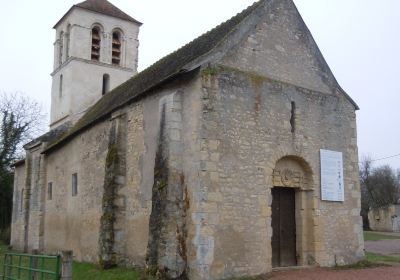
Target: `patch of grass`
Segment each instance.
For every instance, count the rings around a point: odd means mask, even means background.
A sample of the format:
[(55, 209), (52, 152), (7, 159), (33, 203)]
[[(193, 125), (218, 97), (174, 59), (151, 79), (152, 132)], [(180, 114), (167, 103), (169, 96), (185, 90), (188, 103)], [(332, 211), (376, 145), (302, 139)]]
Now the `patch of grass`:
[(358, 262), (354, 264), (339, 266), (337, 266), (333, 267), (333, 270), (343, 270), (356, 269), (360, 269), (373, 268), (378, 267), (387, 266), (387, 265), (380, 263), (375, 262), (366, 258), (367, 259)]
[(265, 274), (260, 274), (262, 275), (251, 276), (235, 277), (231, 278), (227, 278), (227, 280), (264, 280), (269, 279), (267, 275)]
[[(56, 259), (39, 259), (37, 264), (39, 269), (42, 269), (48, 271), (55, 271), (56, 265)], [(4, 266), (3, 268), (4, 260), (4, 255), (7, 253), (19, 253), (21, 252), (16, 252), (8, 249), (8, 246), (3, 243), (0, 243), (0, 275), (2, 276), (4, 273)], [(30, 278), (29, 275), (29, 271), (22, 269), (19, 270), (13, 267), (9, 272), (8, 276), (13, 277), (16, 279), (26, 279)], [(17, 265), (23, 267), (30, 267), (30, 256), (13, 256), (11, 260), (13, 265)], [(43, 276), (40, 272), (39, 277), (44, 280), (50, 279), (54, 279), (54, 276), (51, 275), (43, 272)]]
[(391, 239), (400, 239), (400, 236), (381, 234), (376, 233), (372, 232), (364, 231), (364, 240), (367, 241), (375, 241)]
[(366, 257), (364, 258), (368, 261), (373, 262), (385, 262), (400, 263), (400, 256), (390, 256), (377, 254), (369, 252), (366, 252)]
[(3, 243), (0, 241), (0, 275), (3, 275), (3, 269), (4, 255), (7, 251), (7, 246)]
[(144, 279), (148, 278), (144, 276), (144, 272), (132, 269), (124, 268), (119, 267), (107, 270), (102, 270), (98, 268), (95, 264), (74, 262), (73, 267), (73, 279), (86, 280), (127, 280)]
[[(107, 270), (102, 270), (95, 265), (96, 264), (73, 262), (73, 279), (86, 280), (147, 280), (147, 279), (151, 280), (151, 278), (148, 278), (144, 272), (139, 270), (127, 268), (123, 268), (119, 267)], [(0, 242), (0, 275), (4, 274), (3, 273), (3, 267), (4, 257), (5, 253), (9, 252), (8, 246)], [(23, 260), (22, 264), (28, 266), (28, 260)], [(50, 262), (48, 265), (51, 266)], [(52, 265), (51, 269), (54, 267)]]

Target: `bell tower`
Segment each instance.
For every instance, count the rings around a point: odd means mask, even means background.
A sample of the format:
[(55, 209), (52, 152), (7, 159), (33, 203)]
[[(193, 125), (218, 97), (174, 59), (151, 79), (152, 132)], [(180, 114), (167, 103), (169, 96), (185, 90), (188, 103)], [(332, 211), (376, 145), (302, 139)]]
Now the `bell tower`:
[(85, 112), (91, 106), (109, 91), (121, 84), (137, 73), (138, 57), (138, 36), (141, 23), (131, 17), (106, 0), (88, 0), (71, 7), (67, 13), (55, 24), (56, 38), (54, 45), (54, 68), (52, 73), (51, 110), (50, 128), (52, 129), (67, 122), (75, 123)]

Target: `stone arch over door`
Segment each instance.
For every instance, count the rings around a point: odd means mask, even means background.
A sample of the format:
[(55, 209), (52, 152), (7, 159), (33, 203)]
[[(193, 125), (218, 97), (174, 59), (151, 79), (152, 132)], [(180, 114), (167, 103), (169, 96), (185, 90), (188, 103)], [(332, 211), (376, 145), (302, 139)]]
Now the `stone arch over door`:
[(309, 164), (302, 158), (298, 156), (284, 156), (277, 161), (273, 170), (272, 177), (272, 188), (285, 188), (294, 189), (295, 201), (295, 213), (296, 235), (296, 257), (298, 266), (312, 265), (316, 263), (315, 254), (315, 233), (317, 225), (314, 213), (316, 207), (314, 199), (315, 193), (313, 178), (313, 172)]

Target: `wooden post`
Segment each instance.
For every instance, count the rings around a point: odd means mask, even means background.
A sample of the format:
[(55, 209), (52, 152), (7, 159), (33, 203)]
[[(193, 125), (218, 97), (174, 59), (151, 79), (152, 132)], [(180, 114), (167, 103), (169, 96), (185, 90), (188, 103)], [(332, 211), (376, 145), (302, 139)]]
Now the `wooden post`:
[(73, 252), (71, 251), (62, 251), (61, 256), (62, 267), (61, 268), (62, 273), (61, 276), (61, 280), (72, 280), (72, 270), (73, 256)]

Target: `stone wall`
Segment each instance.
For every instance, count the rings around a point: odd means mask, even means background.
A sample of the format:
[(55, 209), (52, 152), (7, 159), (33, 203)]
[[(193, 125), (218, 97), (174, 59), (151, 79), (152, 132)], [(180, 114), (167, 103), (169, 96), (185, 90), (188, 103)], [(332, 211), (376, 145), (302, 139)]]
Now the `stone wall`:
[(15, 167), (14, 174), (14, 182), (13, 205), (12, 215), (11, 234), (11, 239), (10, 244), (14, 249), (19, 250), (23, 250), (24, 244), (24, 203), (25, 181), (25, 164), (22, 164)]
[[(288, 186), (296, 188), (296, 212), (298, 265), (318, 264), (324, 266), (348, 263), (358, 260), (363, 254), (357, 162), (356, 133), (354, 108), (344, 95), (321, 93), (256, 75), (252, 72), (215, 65), (180, 83), (167, 85), (148, 96), (114, 113), (110, 120), (95, 125), (43, 159), (30, 152), (26, 165), (34, 171), (26, 185), (41, 181), (42, 191), (33, 195), (31, 199), (42, 197), (44, 185), (53, 184), (53, 198), (45, 198), (43, 249), (49, 253), (61, 250), (73, 250), (77, 260), (95, 262), (102, 253), (101, 246), (107, 244), (110, 263), (140, 266), (150, 265), (172, 277), (188, 276), (194, 279), (216, 279), (236, 276), (261, 274), (271, 271), (271, 188), (275, 186)], [(345, 202), (320, 201), (319, 149), (329, 149), (344, 152)], [(29, 223), (38, 233), (29, 231), (29, 239), (40, 243), (40, 226), (36, 227), (32, 217), (41, 217), (30, 211)], [(118, 154), (117, 168), (108, 169), (107, 159), (112, 153), (114, 143)], [(113, 188), (110, 212), (105, 207), (107, 182), (112, 182)], [(78, 176), (78, 195), (72, 196), (71, 177), (76, 172)], [(110, 213), (112, 223), (104, 227), (102, 221)], [(48, 167), (40, 172), (39, 159)], [(157, 165), (158, 159), (163, 159), (162, 169)], [(157, 198), (160, 193), (164, 198), (162, 204)], [(292, 101), (296, 104), (293, 112)]]
[[(98, 246), (102, 200), (103, 196), (102, 188), (104, 181), (105, 164), (108, 142), (110, 123), (106, 121), (97, 125), (75, 138), (61, 149), (55, 151), (47, 156), (47, 184), (51, 182), (53, 186), (53, 196), (50, 201), (46, 196), (45, 231), (44, 248), (46, 252), (52, 253), (62, 250), (73, 250), (75, 258), (81, 261), (98, 262)], [(72, 176), (76, 172), (78, 181), (77, 196), (72, 196)]]
[[(169, 175), (168, 183), (164, 186), (168, 193), (169, 206), (161, 213), (153, 212), (153, 216), (161, 220), (163, 225), (162, 234), (152, 239), (152, 243), (160, 245), (154, 264), (157, 269), (182, 274), (186, 268), (186, 233), (190, 225), (186, 226), (186, 213), (189, 209), (190, 190), (184, 191), (186, 187), (192, 185), (191, 180), (197, 180), (197, 169), (199, 160), (194, 157), (197, 136), (195, 132), (201, 107), (199, 95), (200, 89), (199, 81), (189, 77), (187, 81), (180, 84), (170, 84), (160, 89), (155, 93), (114, 113), (110, 119), (94, 126), (81, 134), (65, 145), (47, 156), (47, 183), (53, 183), (53, 200), (46, 200), (45, 226), (45, 241), (44, 248), (47, 253), (62, 249), (73, 250), (77, 260), (96, 262), (101, 254), (104, 266), (119, 264), (144, 267), (149, 254), (149, 237), (152, 236), (150, 221), (154, 199), (153, 190), (157, 176), (156, 155), (161, 140), (168, 154), (168, 162), (163, 168)], [(78, 173), (78, 195), (74, 198), (71, 193), (71, 177), (73, 173)], [(181, 253), (180, 261), (172, 259)], [(166, 130), (161, 133), (162, 125)], [(176, 236), (177, 228), (180, 233)], [(167, 248), (163, 247), (167, 243)]]
[(41, 250), (43, 247), (44, 227), (44, 208), (46, 171), (45, 166), (45, 157), (41, 155), (42, 145), (39, 143), (30, 147), (26, 155), (25, 163), (16, 167), (15, 172), (13, 207), (12, 226), (12, 233), (11, 244), (15, 249), (27, 252), (33, 250)]
[[(103, 75), (107, 73), (110, 77), (110, 91), (132, 77), (136, 73), (131, 70), (126, 69), (122, 70), (118, 67), (114, 67), (110, 65), (103, 65), (95, 62), (91, 63), (85, 60), (71, 59), (64, 66), (53, 75), (51, 109), (51, 128), (56, 127), (69, 120), (75, 123), (86, 111), (89, 108), (102, 97)], [(60, 85), (60, 76), (63, 75), (63, 85), (62, 94), (59, 93)]]
[(28, 153), (27, 158), (32, 162), (28, 165), (27, 174), (30, 178), (26, 178), (25, 195), (25, 201), (26, 199), (25, 208), (26, 213), (25, 220), (26, 225), (25, 232), (25, 251), (30, 251), (34, 249), (39, 250), (43, 249), (43, 237), (44, 233), (43, 229), (44, 223), (44, 203), (46, 192), (46, 168), (45, 157), (41, 154), (42, 146), (40, 145), (31, 149)]
[(222, 64), (246, 71), (251, 71), (270, 78), (276, 80), (300, 86), (301, 87), (320, 92), (329, 93), (337, 83), (311, 35), (307, 27), (303, 21), (292, 0), (273, 0), (267, 2), (263, 7), (264, 11), (258, 24), (251, 29), (247, 36), (244, 36), (242, 42), (228, 51), (226, 56), (221, 61)]
[(390, 206), (372, 209), (368, 212), (368, 217), (370, 229), (375, 231), (400, 232), (400, 205), (388, 205)]
[[(201, 161), (201, 184), (193, 191), (204, 194), (199, 199), (193, 214), (196, 230), (197, 266), (192, 272), (194, 278), (218, 279), (235, 276), (261, 274), (271, 270), (271, 188), (275, 186), (272, 179), (279, 160), (288, 157), (304, 167), (310, 182), (304, 189), (292, 185), (296, 190), (297, 223), (308, 224), (303, 228), (301, 244), (297, 244), (299, 265), (317, 264), (324, 266), (349, 263), (359, 260), (363, 255), (363, 244), (360, 212), (360, 197), (358, 177), (355, 117), (354, 106), (342, 95), (321, 93), (285, 83), (275, 81), (253, 73), (224, 67), (203, 69), (203, 103)], [(343, 152), (345, 181), (345, 202), (325, 202), (320, 200), (319, 149), (328, 149)], [(296, 102), (295, 124), (291, 124), (291, 102)]]
[[(129, 187), (119, 192), (124, 194), (127, 204), (127, 209), (124, 222), (124, 236), (121, 240), (125, 243), (126, 257), (129, 264), (144, 266), (147, 258), (147, 265), (154, 271), (159, 271), (175, 277), (186, 274), (187, 260), (190, 256), (190, 243), (186, 237), (191, 229), (191, 224), (187, 220), (190, 212), (192, 192), (191, 186), (198, 180), (198, 168), (197, 129), (201, 107), (199, 95), (200, 89), (199, 80), (189, 78), (178, 84), (170, 84), (160, 89), (155, 93), (136, 103), (127, 110), (128, 125), (127, 132), (126, 164), (127, 168), (126, 178)], [(160, 195), (164, 197), (163, 201), (156, 199)]]

